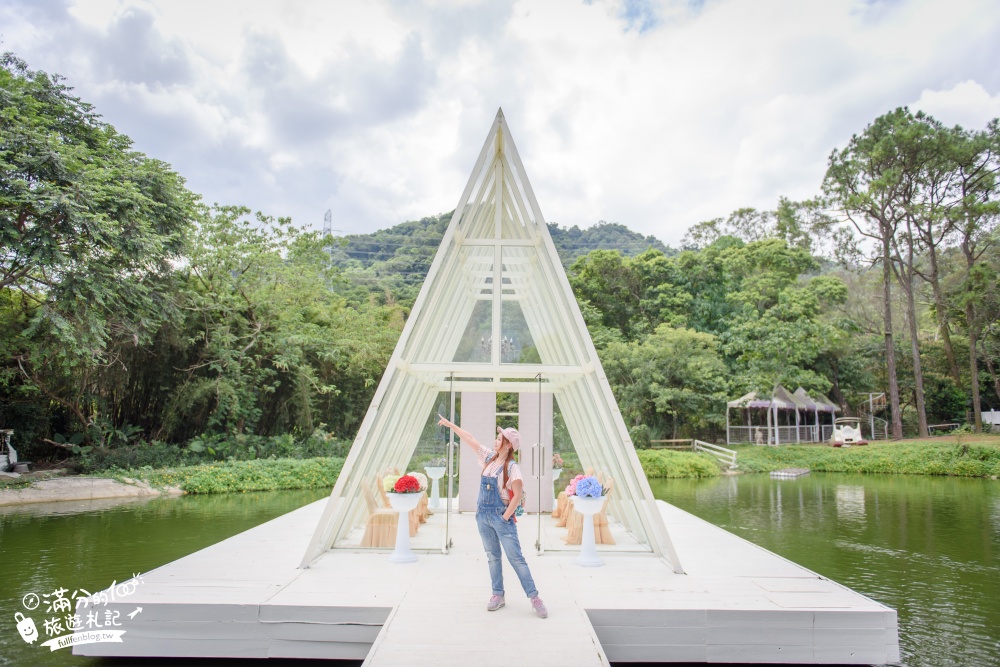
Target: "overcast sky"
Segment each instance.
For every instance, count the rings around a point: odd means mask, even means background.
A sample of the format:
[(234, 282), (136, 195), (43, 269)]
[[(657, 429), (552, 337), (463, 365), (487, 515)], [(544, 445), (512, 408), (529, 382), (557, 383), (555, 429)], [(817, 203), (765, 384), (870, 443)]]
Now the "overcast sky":
[(498, 107), (502, 107), (547, 221), (586, 227), (600, 220), (619, 222), (676, 246), (690, 225), (747, 206), (772, 209), (781, 195), (801, 200), (818, 194), (828, 155), (880, 114), (899, 106), (925, 110), (945, 123), (980, 129), (1000, 112), (1000, 4), (994, 0), (608, 0), (538, 0), (519, 2), (496, 0), (365, 0), (360, 2), (175, 0), (0, 0), (0, 49), (13, 51), (35, 69), (59, 73), (110, 123), (133, 139), (137, 149), (171, 164), (207, 202), (241, 204), (320, 229), (325, 211), (332, 208), (334, 228), (346, 233), (367, 232), (454, 209)]

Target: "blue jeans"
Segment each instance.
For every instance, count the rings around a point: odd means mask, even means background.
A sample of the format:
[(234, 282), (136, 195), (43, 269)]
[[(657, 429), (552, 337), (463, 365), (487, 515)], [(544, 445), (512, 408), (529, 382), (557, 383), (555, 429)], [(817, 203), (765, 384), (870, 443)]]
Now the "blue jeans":
[(480, 501), (476, 513), (477, 525), (487, 554), (493, 595), (503, 596), (504, 592), (501, 555), (501, 546), (520, 581), (522, 587), (529, 598), (538, 594), (527, 564), (520, 547), (516, 525), (513, 518), (505, 521), (502, 516), (506, 508), (500, 498), (496, 483), (496, 478), (481, 477)]

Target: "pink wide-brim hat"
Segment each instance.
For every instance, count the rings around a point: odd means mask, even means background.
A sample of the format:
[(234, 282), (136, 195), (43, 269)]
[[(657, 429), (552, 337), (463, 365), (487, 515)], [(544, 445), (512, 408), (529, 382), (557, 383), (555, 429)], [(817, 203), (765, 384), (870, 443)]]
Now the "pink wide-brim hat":
[(502, 434), (510, 443), (514, 451), (518, 451), (520, 444), (520, 435), (518, 431), (512, 427), (506, 428), (502, 428), (498, 426), (497, 429), (498, 434)]

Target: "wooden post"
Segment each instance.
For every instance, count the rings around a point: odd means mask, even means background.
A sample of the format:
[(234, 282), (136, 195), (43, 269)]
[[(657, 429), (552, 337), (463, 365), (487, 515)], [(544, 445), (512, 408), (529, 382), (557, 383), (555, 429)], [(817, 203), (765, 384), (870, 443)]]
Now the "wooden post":
[(776, 414), (772, 414), (774, 411), (774, 406), (770, 404), (767, 408), (767, 444), (771, 445), (770, 444), (774, 442), (774, 430), (771, 425), (772, 421), (777, 420), (778, 416)]
[(774, 406), (774, 441), (775, 445), (780, 445), (779, 417), (778, 408), (777, 406)]
[(726, 417), (726, 438), (727, 446), (730, 445), (730, 426), (729, 409), (727, 404)]

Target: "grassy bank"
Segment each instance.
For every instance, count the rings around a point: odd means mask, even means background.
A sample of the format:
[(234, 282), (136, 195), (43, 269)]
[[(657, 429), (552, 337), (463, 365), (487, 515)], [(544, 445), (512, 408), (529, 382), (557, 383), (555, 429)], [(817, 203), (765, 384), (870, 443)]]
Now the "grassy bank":
[(158, 488), (169, 487), (179, 488), (188, 493), (203, 494), (258, 491), (324, 488), (332, 488), (342, 468), (343, 459), (330, 457), (307, 459), (262, 459), (247, 461), (231, 461), (156, 469), (147, 466), (139, 469), (115, 470), (109, 475), (119, 479), (126, 478), (141, 479)]
[[(176, 487), (188, 493), (199, 494), (318, 488), (333, 488), (344, 461), (340, 458), (323, 457), (308, 459), (261, 459), (249, 461), (231, 461), (154, 469), (149, 466), (133, 469), (117, 469), (97, 474), (105, 477), (140, 479), (157, 488)], [(708, 455), (683, 452), (641, 450), (638, 456), (649, 478), (696, 478), (718, 476), (721, 471), (714, 459)]]
[(802, 467), (819, 472), (875, 473), (884, 474), (941, 475), (996, 478), (1000, 476), (1000, 436), (957, 436), (928, 440), (908, 440), (896, 442), (876, 443), (864, 447), (835, 448), (825, 445), (806, 445), (771, 447), (737, 446), (739, 470), (743, 472), (767, 472), (788, 467)]
[[(824, 445), (808, 445), (771, 447), (737, 446), (739, 470), (743, 472), (767, 472), (788, 467), (804, 467), (817, 472), (831, 472), (960, 476), (1000, 478), (1000, 436), (956, 436), (922, 441), (916, 440), (873, 444), (865, 447), (835, 448)], [(150, 466), (105, 471), (102, 476), (141, 479), (156, 487), (177, 487), (188, 493), (199, 494), (317, 488), (333, 488), (344, 461), (338, 457), (318, 457), (306, 459), (288, 458), (217, 462), (154, 469)], [(638, 456), (647, 478), (701, 478), (721, 475), (720, 467), (714, 458), (706, 454), (665, 450), (638, 450)]]
[(660, 450), (638, 450), (637, 455), (648, 479), (665, 478), (700, 478), (717, 476), (721, 474), (719, 466), (715, 458), (706, 454), (680, 451)]

